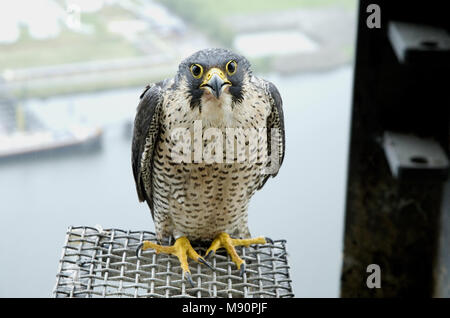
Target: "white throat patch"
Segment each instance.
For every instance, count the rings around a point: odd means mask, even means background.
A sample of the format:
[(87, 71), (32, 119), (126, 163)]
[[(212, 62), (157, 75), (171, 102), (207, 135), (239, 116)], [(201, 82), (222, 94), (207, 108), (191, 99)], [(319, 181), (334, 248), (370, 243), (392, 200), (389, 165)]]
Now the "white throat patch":
[(232, 95), (223, 91), (218, 100), (210, 94), (204, 94), (201, 98), (201, 111), (200, 118), (203, 122), (204, 126), (209, 127), (214, 127), (218, 128), (223, 127), (233, 127), (234, 118), (233, 114), (232, 103)]

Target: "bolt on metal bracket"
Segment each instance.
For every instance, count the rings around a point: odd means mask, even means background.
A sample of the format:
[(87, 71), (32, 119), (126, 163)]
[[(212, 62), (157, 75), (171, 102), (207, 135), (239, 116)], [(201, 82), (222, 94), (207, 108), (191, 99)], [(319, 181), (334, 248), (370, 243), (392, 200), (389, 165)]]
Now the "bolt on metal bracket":
[(418, 178), (443, 180), (447, 178), (449, 170), (449, 160), (446, 154), (440, 145), (434, 139), (422, 138), (416, 136), (386, 131), (383, 136), (382, 145), (391, 171), (394, 177), (399, 178)]
[(388, 24), (388, 36), (395, 53), (398, 59), (401, 64), (434, 66), (449, 66), (450, 62), (450, 36), (445, 29), (438, 27), (393, 21)]

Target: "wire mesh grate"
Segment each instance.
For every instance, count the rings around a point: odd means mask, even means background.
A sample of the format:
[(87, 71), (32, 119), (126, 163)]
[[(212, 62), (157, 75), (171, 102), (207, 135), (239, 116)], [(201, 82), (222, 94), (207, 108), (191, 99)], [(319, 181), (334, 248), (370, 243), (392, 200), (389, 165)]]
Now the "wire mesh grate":
[[(218, 253), (207, 260), (217, 269), (213, 271), (206, 266), (190, 260), (189, 265), (195, 286), (193, 288), (182, 276), (182, 272), (177, 258), (171, 255), (157, 254), (152, 250), (141, 251), (140, 257), (136, 257), (136, 248), (144, 240), (157, 242), (155, 234), (147, 231), (128, 231), (117, 229), (105, 229), (82, 226), (84, 227), (69, 227), (57, 275), (56, 285), (53, 293), (55, 297), (155, 297), (166, 298), (189, 297), (193, 298), (210, 297), (241, 297), (245, 298), (266, 297), (293, 297), (285, 240), (276, 240), (271, 243), (246, 247), (237, 247), (236, 250), (247, 265), (246, 272), (241, 278), (235, 265), (226, 254)], [(206, 248), (193, 245), (200, 255), (205, 254)], [(162, 244), (172, 244), (169, 240)]]

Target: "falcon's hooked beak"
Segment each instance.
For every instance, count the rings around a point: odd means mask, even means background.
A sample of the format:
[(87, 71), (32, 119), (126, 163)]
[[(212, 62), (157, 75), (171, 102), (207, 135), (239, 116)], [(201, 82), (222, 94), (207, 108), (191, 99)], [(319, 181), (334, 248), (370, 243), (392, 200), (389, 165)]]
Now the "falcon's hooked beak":
[(224, 88), (228, 85), (232, 85), (230, 81), (228, 80), (223, 71), (217, 68), (211, 68), (206, 74), (204, 78), (204, 81), (201, 83), (200, 88), (205, 88), (209, 89), (214, 96), (215, 96), (218, 100)]

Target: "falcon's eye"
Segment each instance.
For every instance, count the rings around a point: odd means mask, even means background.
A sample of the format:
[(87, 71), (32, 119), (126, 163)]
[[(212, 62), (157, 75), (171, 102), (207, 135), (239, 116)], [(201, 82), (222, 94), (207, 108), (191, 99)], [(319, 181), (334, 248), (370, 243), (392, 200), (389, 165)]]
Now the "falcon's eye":
[(226, 69), (228, 74), (231, 75), (232, 75), (236, 72), (237, 68), (237, 64), (236, 61), (232, 60), (230, 60), (226, 65)]
[(201, 65), (197, 64), (193, 64), (190, 66), (190, 70), (194, 78), (198, 79), (201, 78), (201, 77), (203, 73), (203, 67)]

